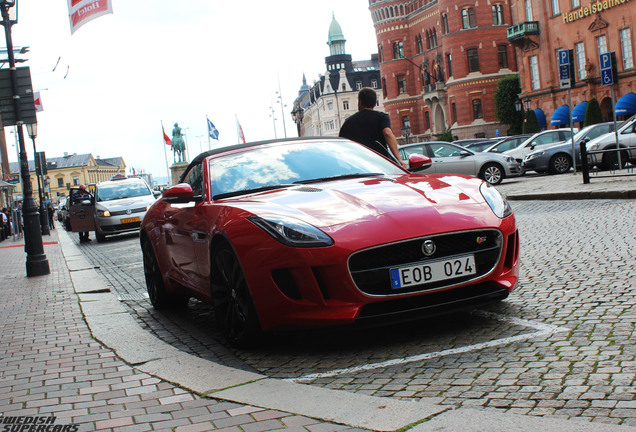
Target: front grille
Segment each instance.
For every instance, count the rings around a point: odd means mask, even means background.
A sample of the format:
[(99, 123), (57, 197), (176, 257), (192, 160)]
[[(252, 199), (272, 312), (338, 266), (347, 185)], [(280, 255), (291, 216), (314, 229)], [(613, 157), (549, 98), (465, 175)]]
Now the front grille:
[[(463, 232), (424, 237), (416, 239), (377, 247), (354, 253), (349, 259), (349, 270), (356, 285), (362, 292), (371, 295), (391, 295), (423, 291), (457, 284), (480, 277), (490, 272), (498, 262), (501, 253), (502, 235), (498, 230), (476, 230)], [(460, 256), (472, 253), (475, 258), (476, 274), (438, 282), (416, 285), (407, 288), (393, 289), (390, 276), (390, 269), (393, 268), (424, 264), (428, 261)], [(428, 239), (433, 240), (437, 247), (436, 251), (432, 257), (426, 257), (422, 251), (422, 243)]]
[[(129, 214), (140, 213), (141, 213), (146, 211), (146, 206), (138, 208), (132, 209), (131, 209)], [(125, 215), (127, 214), (127, 210), (123, 210), (121, 211), (117, 211), (111, 212), (111, 216), (116, 216)]]

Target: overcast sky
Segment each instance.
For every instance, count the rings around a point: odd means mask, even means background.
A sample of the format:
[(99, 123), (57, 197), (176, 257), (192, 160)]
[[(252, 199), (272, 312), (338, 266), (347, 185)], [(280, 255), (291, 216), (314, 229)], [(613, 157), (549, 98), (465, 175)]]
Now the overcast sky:
[[(298, 136), (290, 114), (305, 72), (309, 85), (325, 72), (324, 58), (329, 55), (327, 36), (333, 13), (343, 29), (347, 51), (356, 61), (369, 59), (377, 46), (367, 0), (279, 0), (267, 2), (260, 0), (225, 1), (185, 0), (178, 2), (163, 0), (113, 0), (113, 14), (98, 18), (84, 25), (71, 36), (66, 0), (18, 0), (18, 23), (12, 27), (14, 47), (29, 46), (31, 51), (26, 55), (31, 71), (34, 91), (40, 91), (44, 111), (38, 113), (37, 151), (46, 151), (47, 157), (60, 157), (65, 153), (89, 153), (104, 158), (122, 156), (128, 167), (152, 173), (156, 177), (167, 176), (165, 148), (169, 165), (174, 157), (162, 142), (161, 121), (170, 137), (175, 122), (185, 129), (190, 159), (208, 148), (206, 114), (221, 133), (218, 141), (211, 141), (213, 146), (237, 144), (236, 117), (242, 126), (247, 142), (274, 138), (273, 106), (278, 139), (284, 136), (281, 106), (276, 100), (280, 82), (287, 137)], [(10, 161), (16, 161), (15, 135), (10, 127), (5, 130)], [(27, 136), (28, 159), (33, 159), (32, 144)]]

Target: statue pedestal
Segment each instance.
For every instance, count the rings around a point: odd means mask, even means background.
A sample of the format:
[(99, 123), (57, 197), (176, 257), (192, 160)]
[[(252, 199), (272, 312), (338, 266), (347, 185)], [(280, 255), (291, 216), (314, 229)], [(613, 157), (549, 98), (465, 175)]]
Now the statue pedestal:
[(175, 185), (179, 183), (179, 180), (183, 172), (185, 171), (189, 164), (188, 162), (178, 162), (180, 163), (175, 163), (170, 167), (171, 175), (171, 185)]

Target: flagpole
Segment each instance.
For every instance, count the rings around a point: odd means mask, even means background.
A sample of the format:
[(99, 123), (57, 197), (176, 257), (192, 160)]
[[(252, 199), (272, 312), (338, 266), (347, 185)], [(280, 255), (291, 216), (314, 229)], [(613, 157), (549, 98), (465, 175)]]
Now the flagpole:
[(208, 140), (208, 150), (212, 149), (211, 148), (210, 134), (209, 119), (206, 113), (206, 129), (208, 130), (207, 134)]
[[(172, 183), (170, 173), (167, 156), (166, 149), (166, 143), (163, 136), (162, 136), (163, 146), (167, 172), (168, 179), (168, 183), (170, 184)], [(164, 126), (163, 128), (163, 123), (161, 120), (162, 134), (162, 135), (165, 133)]]

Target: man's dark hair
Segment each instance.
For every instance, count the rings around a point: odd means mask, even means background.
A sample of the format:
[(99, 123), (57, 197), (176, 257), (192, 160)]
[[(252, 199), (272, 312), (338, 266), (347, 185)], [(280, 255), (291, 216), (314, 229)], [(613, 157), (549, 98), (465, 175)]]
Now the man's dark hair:
[(367, 108), (375, 108), (377, 100), (377, 96), (374, 89), (368, 87), (364, 87), (359, 91), (358, 96), (360, 102), (362, 107)]

